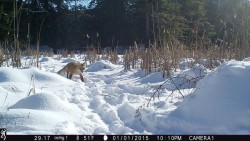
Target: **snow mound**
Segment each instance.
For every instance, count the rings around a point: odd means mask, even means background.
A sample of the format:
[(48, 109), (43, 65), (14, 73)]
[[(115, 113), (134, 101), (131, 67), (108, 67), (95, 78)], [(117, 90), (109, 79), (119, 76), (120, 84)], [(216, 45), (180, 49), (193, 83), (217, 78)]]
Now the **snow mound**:
[(243, 61), (250, 61), (250, 57), (243, 59)]
[(198, 84), (194, 94), (187, 98), (175, 111), (170, 114), (170, 121), (169, 124), (173, 125), (169, 127), (171, 131), (176, 130), (183, 130), (180, 132), (189, 133), (193, 133), (194, 131), (197, 133), (219, 133), (217, 134), (226, 133), (224, 134), (250, 133), (250, 101), (249, 103), (250, 95), (250, 62), (244, 62), (230, 61), (223, 64), (216, 69), (215, 72), (211, 73), (201, 80)]
[(179, 76), (182, 76), (187, 78), (188, 79), (192, 79), (198, 77), (200, 77), (206, 75), (206, 69), (203, 65), (195, 64), (197, 65), (193, 65), (195, 66), (191, 68), (183, 71)]
[(191, 68), (184, 70), (179, 74), (175, 77), (172, 77), (174, 78), (170, 80), (170, 82), (172, 85), (170, 89), (176, 89), (176, 86), (180, 87), (182, 89), (192, 88), (195, 87), (197, 82), (204, 77), (207, 73), (206, 68), (202, 65), (197, 64), (195, 65)]
[(44, 93), (38, 93), (27, 97), (20, 100), (16, 103), (8, 108), (9, 109), (27, 109), (44, 110), (53, 110), (62, 111), (66, 109), (68, 109), (69, 106), (68, 103), (65, 102), (61, 100), (57, 97), (53, 95)]
[(55, 60), (53, 58), (49, 57), (44, 57), (40, 59), (40, 62), (44, 63), (45, 62), (55, 62)]
[(32, 78), (30, 77), (31, 78), (27, 78), (27, 77), (21, 70), (7, 67), (1, 67), (0, 70), (0, 82), (14, 82), (12, 81), (17, 82), (21, 81), (24, 82), (28, 82), (28, 79)]
[(185, 58), (187, 59), (182, 59), (180, 63), (179, 64), (179, 68), (182, 70), (184, 70), (192, 67), (193, 65), (194, 59), (190, 58)]
[(0, 70), (0, 82), (17, 82), (21, 83), (30, 84), (32, 78), (33, 76), (36, 84), (38, 83), (36, 82), (42, 83), (47, 82), (51, 83), (55, 83), (59, 81), (65, 82), (69, 83), (69, 80), (66, 79), (57, 74), (53, 73), (47, 72), (42, 71), (37, 68), (19, 69), (7, 67), (1, 67)]
[(105, 69), (114, 69), (115, 68), (115, 64), (114, 66), (111, 62), (103, 60), (102, 60), (100, 61), (95, 62), (97, 63), (91, 64), (90, 64), (86, 70), (86, 72), (95, 72)]
[(163, 76), (161, 72), (156, 72), (152, 73), (141, 79), (141, 83), (157, 83), (161, 81), (165, 81), (164, 80)]
[(63, 59), (62, 63), (67, 63), (74, 62), (78, 61), (76, 59), (68, 58), (64, 60)]
[(45, 57), (41, 59), (40, 62), (48, 62), (49, 60), (49, 58), (47, 57)]

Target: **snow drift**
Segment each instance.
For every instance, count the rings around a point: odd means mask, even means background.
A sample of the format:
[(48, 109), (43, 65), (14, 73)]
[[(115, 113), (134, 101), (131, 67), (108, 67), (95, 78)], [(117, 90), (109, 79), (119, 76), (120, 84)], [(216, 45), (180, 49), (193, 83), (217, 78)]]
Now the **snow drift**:
[(168, 130), (177, 131), (181, 133), (224, 134), (245, 134), (250, 133), (250, 101), (249, 103), (250, 95), (250, 62), (229, 61), (225, 63), (220, 66), (213, 72), (209, 74), (198, 83), (197, 88), (193, 94), (189, 95), (179, 107), (169, 115), (170, 119), (169, 124), (171, 125)]
[(53, 95), (45, 93), (35, 93), (37, 94), (33, 95), (27, 97), (23, 99), (22, 99), (13, 105), (8, 108), (11, 109), (29, 109), (44, 110), (48, 110), (65, 111), (69, 111), (73, 109), (70, 109), (70, 105), (68, 103), (64, 102), (57, 97)]
[[(206, 68), (201, 65), (196, 65), (192, 68), (186, 65), (190, 60), (184, 60), (182, 63), (184, 67), (179, 71), (175, 73), (175, 78), (171, 81), (162, 78), (162, 74), (158, 72), (145, 76), (143, 72), (135, 69), (130, 71), (124, 71), (123, 64), (113, 64), (108, 61), (102, 60), (89, 65), (84, 76), (87, 81), (84, 83), (79, 80), (78, 76), (73, 76), (72, 81), (55, 73), (68, 62), (76, 60), (80, 62), (82, 57), (76, 56), (76, 59), (64, 58), (60, 59), (47, 57), (41, 59), (41, 70), (36, 68), (18, 69), (4, 67), (0, 67), (0, 125), (8, 129), (8, 134), (250, 134), (250, 105), (249, 101), (250, 97), (250, 59), (246, 59), (242, 61), (227, 61), (212, 72), (208, 72)], [(197, 76), (199, 80), (194, 92), (194, 86), (188, 83), (179, 88), (186, 97), (184, 98), (176, 91), (172, 92), (175, 88), (173, 84), (183, 84), (187, 79), (196, 81)], [(157, 87), (164, 82), (164, 86), (158, 92), (158, 97), (151, 101), (148, 107), (146, 106), (152, 94)], [(32, 87), (35, 87), (35, 93), (28, 94)], [(26, 57), (22, 61), (27, 62)]]

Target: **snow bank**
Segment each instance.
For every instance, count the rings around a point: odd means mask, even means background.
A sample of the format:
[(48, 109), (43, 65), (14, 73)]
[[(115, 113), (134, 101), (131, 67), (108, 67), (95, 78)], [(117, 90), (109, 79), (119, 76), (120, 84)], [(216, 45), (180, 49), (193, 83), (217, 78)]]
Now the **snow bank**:
[(157, 83), (165, 80), (163, 77), (162, 72), (153, 72), (155, 73), (150, 74), (147, 76), (141, 79), (141, 83)]
[(49, 110), (64, 111), (70, 110), (70, 106), (69, 103), (67, 103), (61, 100), (56, 96), (50, 94), (44, 93), (36, 93), (36, 94), (29, 96), (20, 100), (16, 103), (8, 108), (9, 109), (28, 109), (45, 110)]
[(59, 75), (54, 73), (46, 72), (42, 71), (37, 68), (19, 69), (7, 67), (1, 67), (0, 70), (0, 82), (18, 82), (23, 83), (29, 85), (31, 81), (33, 75), (36, 84), (37, 83), (55, 83), (59, 81), (61, 81), (69, 84), (70, 82), (69, 80), (64, 78)]
[(216, 133), (221, 134), (235, 134), (242, 133), (240, 134), (250, 133), (250, 101), (249, 103), (250, 95), (250, 62), (245, 62), (229, 61), (220, 66), (212, 73), (208, 75), (198, 83), (197, 88), (194, 93), (185, 100), (175, 111), (171, 113), (168, 121), (169, 125), (168, 129), (174, 131), (176, 130), (180, 133), (201, 133), (212, 134)]
[(54, 90), (49, 90), (49, 92), (52, 92), (57, 91), (55, 88), (61, 85), (71, 85), (74, 83), (73, 82), (59, 75), (54, 73), (46, 72), (40, 70), (36, 68), (19, 69), (7, 67), (1, 67), (0, 70), (0, 93), (1, 91), (0, 100), (1, 106), (9, 106), (15, 103), (19, 100), (25, 97), (29, 94), (29, 92), (33, 87), (33, 79), (34, 81), (35, 91), (38, 92), (45, 91), (49, 88), (54, 88)]
[(53, 58), (49, 57), (44, 57), (40, 59), (40, 62), (43, 63), (48, 62), (52, 63), (53, 62), (54, 64), (55, 60)]
[(76, 59), (68, 58), (64, 60), (63, 59), (62, 63), (67, 63), (74, 62), (78, 61)]
[(94, 72), (99, 71), (103, 69), (114, 69), (116, 66), (111, 63), (111, 62), (103, 60), (99, 61), (98, 61), (92, 64), (90, 64), (86, 70), (86, 72)]
[[(0, 117), (1, 115), (0, 125), (9, 129), (7, 134), (232, 134), (250, 134), (250, 86), (250, 59), (245, 59), (241, 62), (235, 61), (230, 61), (225, 63), (219, 67), (213, 72), (208, 74), (206, 68), (201, 65), (193, 65), (189, 66), (192, 61), (191, 59), (183, 60), (180, 65), (181, 70), (175, 73), (171, 80), (162, 78), (162, 74), (159, 71), (146, 76), (144, 72), (139, 70), (125, 71), (122, 63), (116, 65), (104, 60), (89, 65), (84, 75), (87, 81), (85, 83), (73, 80), (69, 80), (55, 73), (65, 65), (65, 63), (73, 61), (81, 61), (81, 58), (69, 59), (71, 58), (55, 59), (47, 57), (40, 60), (42, 71), (36, 68), (19, 69), (2, 67), (0, 69)], [(35, 93), (27, 96), (29, 91), (33, 88), (31, 78), (34, 78), (35, 86)], [(176, 89), (175, 85), (182, 85), (178, 88), (187, 97), (183, 98), (178, 91), (171, 91)], [(197, 88), (193, 93), (194, 85), (188, 81), (195, 81)], [(159, 84), (164, 84), (164, 86), (157, 90)], [(149, 102), (152, 94), (156, 94), (154, 98)]]
[(185, 58), (187, 59), (182, 59), (179, 64), (179, 68), (182, 70), (184, 70), (192, 67), (194, 63), (195, 60), (191, 58)]
[(194, 88), (200, 79), (202, 79), (207, 73), (207, 72), (206, 68), (202, 65), (197, 64), (192, 67), (184, 70), (183, 70), (177, 75), (171, 79), (170, 80), (169, 90), (176, 90), (177, 86), (178, 88), (179, 89), (187, 89)]

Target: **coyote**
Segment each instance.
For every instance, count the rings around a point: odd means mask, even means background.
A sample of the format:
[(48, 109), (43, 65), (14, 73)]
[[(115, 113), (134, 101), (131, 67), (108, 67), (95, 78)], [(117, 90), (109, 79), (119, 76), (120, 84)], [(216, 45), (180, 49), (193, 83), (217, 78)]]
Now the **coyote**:
[(85, 63), (75, 62), (71, 62), (69, 63), (60, 70), (59, 69), (58, 74), (62, 75), (66, 72), (67, 74), (67, 78), (71, 79), (74, 74), (76, 75), (80, 75), (80, 78), (82, 82), (84, 82), (83, 78), (83, 74), (82, 74), (83, 72), (86, 68), (86, 63), (84, 62)]

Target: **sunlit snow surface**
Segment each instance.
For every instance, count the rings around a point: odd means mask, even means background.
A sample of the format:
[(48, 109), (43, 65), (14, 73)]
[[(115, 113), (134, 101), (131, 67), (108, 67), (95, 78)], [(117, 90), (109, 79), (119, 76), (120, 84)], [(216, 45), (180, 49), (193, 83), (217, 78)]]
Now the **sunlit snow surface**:
[[(25, 68), (17, 69), (10, 67), (0, 67), (0, 126), (8, 129), (8, 134), (250, 134), (250, 128), (250, 59), (246, 59), (242, 61), (236, 61), (232, 60), (224, 63), (213, 71), (209, 72), (202, 65), (195, 65), (193, 69), (182, 65), (189, 64), (182, 61), (181, 71), (175, 72), (174, 77), (171, 81), (167, 79), (163, 79), (161, 72), (156, 72), (146, 76), (144, 72), (136, 69), (129, 71), (125, 71), (121, 62), (114, 64), (108, 61), (102, 60), (92, 64), (88, 62), (88, 66), (84, 74), (85, 83), (80, 81), (79, 76), (73, 76), (72, 80), (67, 79), (63, 76), (58, 75), (56, 72), (69, 62), (74, 61), (83, 61), (83, 57), (77, 56), (74, 58), (66, 58), (58, 59), (56, 56), (40, 58), (41, 68), (27, 67), (31, 58), (21, 58)], [(185, 84), (180, 87), (180, 91), (173, 91), (176, 89), (175, 85), (182, 84), (187, 79), (197, 78), (195, 77), (206, 76), (198, 82), (196, 90), (191, 84)], [(161, 84), (162, 86), (153, 99), (149, 102), (150, 98)]]

